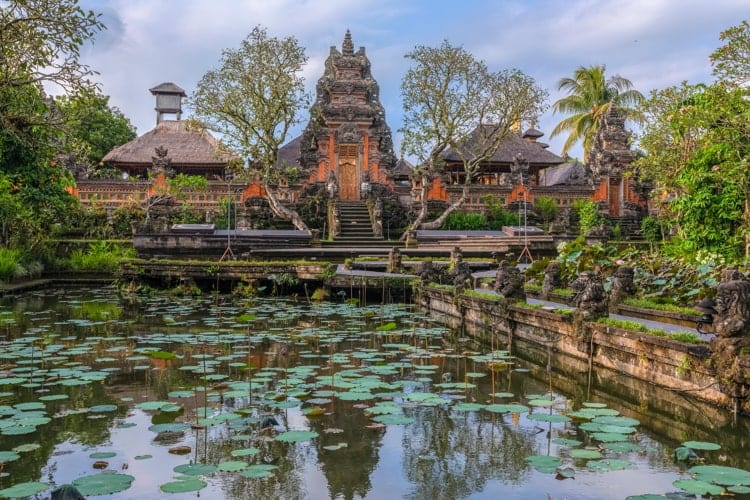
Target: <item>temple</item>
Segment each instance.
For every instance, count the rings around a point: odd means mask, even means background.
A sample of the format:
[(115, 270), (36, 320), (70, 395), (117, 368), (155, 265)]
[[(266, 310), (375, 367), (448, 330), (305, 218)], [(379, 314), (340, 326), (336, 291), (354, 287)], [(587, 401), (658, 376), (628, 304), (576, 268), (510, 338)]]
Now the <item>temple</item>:
[[(274, 185), (265, 186), (257, 177), (246, 184), (227, 178), (230, 163), (236, 160), (212, 135), (181, 120), (183, 89), (169, 81), (148, 90), (156, 97), (156, 128), (105, 155), (102, 163), (121, 172), (122, 179), (96, 180), (79, 179), (74, 192), (84, 204), (104, 204), (108, 210), (148, 199), (153, 190), (155, 158), (169, 166), (165, 174), (181, 173), (205, 176), (209, 181), (208, 192), (188, 192), (184, 202), (205, 221), (212, 222), (227, 195), (240, 207), (237, 227), (257, 228), (278, 227), (268, 209), (266, 188), (272, 188), (279, 201), (298, 210), (303, 219), (333, 240), (342, 236), (338, 226), (357, 213), (368, 212), (375, 237), (393, 227), (405, 227), (404, 220), (423, 203), (446, 206), (460, 198), (466, 180), (462, 159), (486, 124), (479, 125), (467, 142), (442, 152), (443, 174), (426, 187), (422, 200), (421, 178), (406, 159), (394, 156), (393, 138), (364, 46), (355, 51), (351, 33), (347, 30), (340, 49), (332, 45), (316, 87), (316, 98), (309, 111), (309, 119), (302, 133), (279, 149)], [(544, 134), (534, 128), (513, 127), (495, 154), (481, 165), (462, 210), (485, 213), (489, 201), (514, 211), (524, 206), (533, 214), (534, 200), (542, 196), (553, 199), (561, 209), (572, 207), (577, 200), (597, 201), (601, 211), (615, 224), (639, 230), (638, 219), (647, 213), (647, 188), (624, 174), (634, 159), (622, 113), (614, 109), (602, 117), (589, 162), (584, 164), (555, 155), (540, 139)], [(368, 224), (366, 219), (350, 221), (352, 230)], [(331, 203), (326, 210), (320, 208), (321, 195)], [(383, 220), (374, 220), (376, 212)], [(382, 214), (384, 202), (388, 213)]]

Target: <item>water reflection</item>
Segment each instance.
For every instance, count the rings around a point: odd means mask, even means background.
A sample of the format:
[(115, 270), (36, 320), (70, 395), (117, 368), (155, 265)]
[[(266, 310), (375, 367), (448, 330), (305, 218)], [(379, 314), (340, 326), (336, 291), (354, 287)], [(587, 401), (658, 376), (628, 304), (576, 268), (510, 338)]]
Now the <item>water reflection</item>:
[[(136, 306), (118, 300), (113, 290), (64, 289), (34, 293), (0, 303), (2, 382), (0, 402), (0, 451), (34, 443), (40, 446), (4, 465), (0, 488), (38, 479), (58, 485), (93, 472), (93, 452), (112, 452), (107, 469), (135, 476), (133, 486), (116, 498), (158, 498), (159, 486), (179, 476), (173, 468), (191, 461), (232, 468), (232, 462), (269, 466), (271, 478), (245, 477), (241, 470), (221, 470), (205, 476), (208, 487), (200, 491), (201, 498), (548, 498), (623, 498), (628, 495), (674, 491), (673, 480), (686, 476), (670, 454), (686, 439), (720, 442), (722, 450), (704, 454), (713, 463), (748, 468), (749, 425), (745, 418), (735, 423), (727, 411), (701, 405), (687, 397), (604, 371), (589, 372), (587, 365), (531, 345), (511, 345), (516, 364), (490, 363), (480, 356), (488, 349), (448, 337), (436, 321), (401, 306), (381, 305), (359, 308), (343, 304), (312, 305), (279, 298), (243, 300), (214, 296), (187, 299), (156, 295)], [(642, 422), (628, 439), (636, 451), (613, 451), (580, 427), (580, 421), (550, 418), (578, 409), (591, 400)], [(592, 471), (564, 440), (576, 440), (607, 458), (627, 461), (634, 469), (603, 473)], [(575, 472), (575, 479), (556, 479), (554, 473), (536, 471), (526, 460), (531, 455), (552, 455)], [(302, 442), (280, 442), (259, 424), (270, 415), (279, 423), (276, 431), (311, 430), (319, 436)], [(4, 434), (11, 419), (46, 415), (52, 418), (31, 434)], [(525, 411), (491, 411), (486, 405), (529, 405)], [(42, 410), (18, 409), (18, 402), (34, 402), (47, 395)], [(375, 406), (399, 422), (375, 424)], [(153, 425), (190, 424), (158, 433)], [(170, 453), (179, 445), (189, 450), (187, 456)], [(144, 407), (145, 402), (164, 402), (163, 409)], [(313, 407), (318, 415), (305, 415)]]

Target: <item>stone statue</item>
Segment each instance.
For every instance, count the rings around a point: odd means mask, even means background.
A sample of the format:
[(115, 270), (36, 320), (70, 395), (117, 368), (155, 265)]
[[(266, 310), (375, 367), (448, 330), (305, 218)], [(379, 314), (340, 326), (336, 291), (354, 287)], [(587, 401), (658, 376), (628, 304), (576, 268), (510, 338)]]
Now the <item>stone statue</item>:
[(617, 310), (617, 306), (627, 297), (634, 296), (636, 291), (634, 281), (634, 271), (632, 267), (628, 266), (620, 266), (613, 275), (612, 286), (609, 301), (609, 307), (610, 311), (614, 312)]
[(436, 283), (440, 282), (440, 274), (439, 270), (434, 267), (432, 260), (421, 262), (418, 273), (418, 275), (423, 285), (431, 283)]
[(607, 315), (608, 311), (608, 300), (606, 292), (604, 288), (601, 276), (598, 272), (592, 271), (588, 271), (581, 273), (579, 280), (584, 284), (582, 289), (575, 297), (575, 304), (577, 309), (583, 312), (585, 319), (595, 319)]
[(598, 272), (592, 271), (585, 271), (580, 274), (578, 279), (570, 287), (580, 291), (575, 296), (575, 301), (576, 309), (573, 316), (573, 333), (577, 340), (577, 349), (582, 352), (587, 353), (591, 352), (591, 332), (585, 323), (608, 315), (607, 295), (601, 277)]
[[(735, 399), (735, 405), (741, 399), (746, 399), (750, 394), (750, 281), (743, 279), (730, 279), (722, 282), (718, 285), (714, 308), (716, 312), (713, 323), (716, 336), (709, 344), (712, 353), (709, 361), (716, 372), (716, 377), (721, 390)], [(724, 276), (731, 278), (743, 275), (729, 272)]]
[(498, 266), (495, 277), (494, 290), (508, 299), (516, 300), (518, 299), (525, 300), (524, 281), (523, 276), (518, 268), (512, 265), (506, 260), (501, 260)]
[(373, 210), (372, 224), (373, 228), (373, 232), (374, 236), (378, 238), (382, 238), (383, 234), (383, 206), (381, 198), (377, 198), (374, 205)]
[(402, 255), (398, 247), (394, 247), (389, 251), (388, 258), (388, 263), (387, 272), (392, 273), (399, 273), (403, 271), (402, 264)]
[(561, 267), (559, 262), (552, 260), (545, 269), (544, 278), (540, 297), (545, 300), (547, 300), (553, 290), (562, 288)]
[(338, 186), (336, 177), (334, 171), (330, 171), (328, 177), (326, 184), (326, 189), (328, 194), (331, 199), (336, 199), (338, 195)]
[(463, 255), (460, 247), (455, 246), (451, 252), (448, 276), (452, 281), (455, 286), (463, 286), (467, 280), (471, 280), (471, 271), (468, 263), (463, 261)]

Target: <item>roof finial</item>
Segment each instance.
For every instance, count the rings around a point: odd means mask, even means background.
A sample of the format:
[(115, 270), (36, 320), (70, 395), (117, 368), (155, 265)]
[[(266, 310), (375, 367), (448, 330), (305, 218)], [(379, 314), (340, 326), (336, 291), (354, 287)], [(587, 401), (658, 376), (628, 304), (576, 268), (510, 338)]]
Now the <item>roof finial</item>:
[(348, 56), (354, 56), (354, 48), (352, 40), (350, 31), (347, 29), (344, 39), (342, 47), (342, 54)]

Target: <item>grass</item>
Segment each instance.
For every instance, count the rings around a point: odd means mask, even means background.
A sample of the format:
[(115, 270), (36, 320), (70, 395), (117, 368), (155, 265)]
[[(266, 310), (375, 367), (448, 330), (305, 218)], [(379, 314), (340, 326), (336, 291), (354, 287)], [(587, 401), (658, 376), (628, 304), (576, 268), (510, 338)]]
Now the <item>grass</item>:
[(682, 332), (670, 333), (660, 329), (646, 327), (646, 326), (635, 321), (617, 319), (607, 317), (598, 319), (597, 322), (614, 327), (648, 334), (660, 337), (673, 339), (681, 342), (693, 344), (704, 344), (705, 342), (698, 337), (695, 333), (684, 331)]
[(499, 301), (503, 299), (503, 296), (495, 293), (486, 292), (482, 292), (474, 290), (465, 290), (463, 293), (465, 296), (474, 297), (481, 299), (493, 301)]
[(696, 316), (700, 314), (693, 308), (684, 306), (680, 306), (675, 304), (658, 302), (653, 300), (642, 298), (629, 298), (623, 301), (625, 305), (647, 309), (651, 309), (660, 311), (671, 312)]

